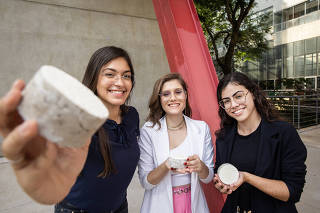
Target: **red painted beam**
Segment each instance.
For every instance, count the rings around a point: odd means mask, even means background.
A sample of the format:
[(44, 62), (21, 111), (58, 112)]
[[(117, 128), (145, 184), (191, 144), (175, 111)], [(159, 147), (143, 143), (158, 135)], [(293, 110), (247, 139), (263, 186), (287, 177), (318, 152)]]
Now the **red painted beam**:
[[(171, 72), (177, 72), (181, 74), (189, 86), (189, 98), (193, 113), (193, 118), (206, 121), (210, 127), (214, 144), (215, 146), (215, 138), (214, 133), (219, 127), (220, 120), (218, 114), (218, 107), (216, 95), (218, 80), (201, 26), (197, 13), (192, 0), (153, 0), (154, 9), (156, 14), (165, 49)], [(203, 186), (207, 199), (210, 210), (210, 212), (220, 212), (224, 202), (224, 200), (220, 193), (214, 188), (213, 183)]]

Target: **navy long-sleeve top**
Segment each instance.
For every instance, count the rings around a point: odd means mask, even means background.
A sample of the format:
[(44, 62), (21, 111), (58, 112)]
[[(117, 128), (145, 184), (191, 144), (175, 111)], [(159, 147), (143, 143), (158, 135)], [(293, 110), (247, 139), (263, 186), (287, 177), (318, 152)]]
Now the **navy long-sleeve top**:
[(128, 112), (123, 115), (121, 125), (112, 120), (108, 120), (102, 125), (109, 137), (109, 144), (111, 148), (111, 157), (116, 168), (117, 172), (104, 178), (96, 177), (104, 170), (104, 161), (100, 151), (100, 149), (97, 132), (93, 137), (89, 149), (88, 155), (83, 169), (74, 185), (64, 201), (69, 203), (79, 208), (84, 209), (91, 213), (110, 211), (118, 208), (125, 201), (127, 193), (127, 188), (133, 177), (140, 155), (139, 147), (137, 142), (137, 138), (139, 135), (139, 115), (135, 108), (129, 107)]

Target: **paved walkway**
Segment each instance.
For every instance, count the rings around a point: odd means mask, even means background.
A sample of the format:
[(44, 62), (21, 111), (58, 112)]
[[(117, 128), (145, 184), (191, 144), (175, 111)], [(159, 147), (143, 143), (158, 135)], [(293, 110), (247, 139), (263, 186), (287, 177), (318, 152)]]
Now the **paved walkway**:
[[(297, 205), (299, 212), (310, 213), (320, 212), (320, 138), (320, 125), (300, 130), (299, 129), (299, 134), (306, 145), (308, 151), (308, 155), (306, 163), (307, 165), (307, 169), (306, 184), (300, 201)], [(15, 213), (19, 212), (30, 213), (53, 213), (53, 207), (40, 205), (31, 200), (18, 186), (13, 173), (8, 163), (4, 158), (0, 158), (0, 213)], [(129, 187), (128, 191), (129, 213), (139, 213), (141, 202), (143, 198), (143, 190), (139, 183), (138, 177), (136, 173)]]
[(309, 213), (313, 213), (320, 212), (320, 153), (320, 125), (315, 126), (299, 130), (299, 134), (302, 140), (305, 144), (307, 148), (308, 154), (306, 162), (307, 168), (306, 183), (304, 188), (304, 192), (302, 194), (300, 202), (297, 205), (299, 212)]

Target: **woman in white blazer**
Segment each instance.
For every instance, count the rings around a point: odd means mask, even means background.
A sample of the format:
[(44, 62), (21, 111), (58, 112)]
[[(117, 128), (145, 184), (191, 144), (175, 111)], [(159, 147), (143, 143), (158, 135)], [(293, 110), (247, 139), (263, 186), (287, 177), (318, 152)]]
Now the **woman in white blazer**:
[[(152, 96), (149, 101), (149, 113), (147, 121), (141, 129), (139, 143), (141, 155), (138, 165), (138, 170), (140, 182), (145, 189), (144, 197), (140, 213), (208, 213), (209, 211), (204, 194), (201, 187), (200, 182), (209, 183), (213, 178), (213, 149), (209, 126), (203, 121), (199, 121), (191, 119), (191, 109), (188, 102), (187, 88), (186, 84), (180, 75), (176, 73), (171, 73), (161, 78), (155, 83)], [(172, 162), (168, 159), (182, 156), (186, 159), (183, 166), (178, 168), (174, 168)]]

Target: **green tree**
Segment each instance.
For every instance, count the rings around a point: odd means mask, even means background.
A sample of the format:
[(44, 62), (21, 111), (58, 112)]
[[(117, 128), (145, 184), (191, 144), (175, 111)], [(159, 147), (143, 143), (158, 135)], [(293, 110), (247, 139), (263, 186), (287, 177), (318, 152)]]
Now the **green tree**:
[(270, 32), (271, 26), (269, 13), (257, 13), (252, 10), (256, 5), (255, 0), (194, 0), (195, 4), (202, 27), (206, 37), (210, 52), (215, 62), (215, 64), (219, 66), (224, 74), (227, 74), (238, 68), (244, 61), (249, 60), (253, 61), (259, 58), (263, 52), (268, 49), (268, 44), (265, 35)]

